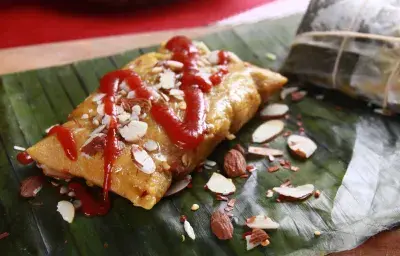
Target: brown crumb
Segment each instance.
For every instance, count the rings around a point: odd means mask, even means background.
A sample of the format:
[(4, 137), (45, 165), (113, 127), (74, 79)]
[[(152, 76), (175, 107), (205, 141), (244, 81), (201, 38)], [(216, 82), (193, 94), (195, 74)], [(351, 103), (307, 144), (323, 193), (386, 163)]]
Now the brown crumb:
[(272, 166), (268, 167), (268, 172), (273, 173), (271, 172), (275, 172), (279, 170), (279, 166)]
[(314, 193), (314, 197), (317, 198), (319, 198), (321, 193), (319, 190), (316, 190)]

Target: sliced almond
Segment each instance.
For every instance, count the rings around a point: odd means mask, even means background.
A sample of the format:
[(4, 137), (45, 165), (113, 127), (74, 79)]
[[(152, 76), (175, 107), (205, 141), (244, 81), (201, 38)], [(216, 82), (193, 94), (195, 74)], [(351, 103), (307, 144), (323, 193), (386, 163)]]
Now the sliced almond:
[(247, 251), (251, 250), (256, 247), (260, 245), (262, 243), (252, 243), (250, 242), (251, 236), (252, 235), (247, 235), (246, 237), (245, 235), (246, 243), (246, 247)]
[(178, 71), (182, 69), (184, 65), (183, 63), (177, 61), (171, 60), (167, 60), (165, 63), (166, 67), (167, 66), (171, 69), (175, 71)]
[(258, 143), (262, 143), (266, 141), (270, 140), (274, 138), (282, 132), (284, 128), (284, 124), (282, 121), (278, 120), (271, 120), (266, 122), (261, 125), (253, 132), (252, 137), (253, 142)]
[(22, 151), (26, 151), (26, 148), (20, 146), (16, 146), (16, 144), (13, 148), (15, 149), (13, 150)]
[(314, 190), (314, 185), (310, 184), (305, 184), (307, 185), (304, 185), (296, 187), (286, 187), (288, 186), (280, 187), (274, 187), (273, 190), (283, 196), (296, 199), (304, 199), (312, 194)]
[(306, 137), (298, 135), (290, 135), (287, 140), (287, 143), (289, 148), (293, 153), (302, 158), (309, 158), (315, 151), (317, 149), (317, 145), (310, 139)]
[(260, 116), (263, 118), (267, 118), (269, 119), (282, 117), (289, 111), (289, 107), (285, 104), (276, 103), (272, 103), (264, 107), (260, 112)]
[(97, 102), (103, 99), (106, 95), (105, 93), (97, 93), (99, 94), (95, 94), (92, 98), (92, 101), (95, 102)]
[(269, 190), (271, 189), (267, 190), (266, 197), (270, 198), (273, 197), (274, 192), (272, 191), (274, 190)]
[(104, 109), (104, 104), (102, 103), (98, 105), (96, 110), (97, 110), (98, 115), (103, 116), (105, 114)]
[(158, 148), (158, 143), (156, 141), (152, 140), (148, 140), (143, 144), (145, 145), (143, 145), (146, 150), (150, 152), (153, 151), (157, 150)]
[(211, 168), (215, 166), (216, 166), (217, 163), (215, 161), (209, 160), (205, 160), (204, 164), (207, 169), (207, 167)]
[(83, 114), (81, 117), (81, 119), (88, 119), (89, 117), (89, 115), (87, 114)]
[(254, 154), (265, 156), (281, 156), (283, 155), (283, 151), (277, 149), (267, 148), (263, 147), (249, 146), (248, 151), (249, 153)]
[(133, 120), (127, 125), (119, 129), (119, 131), (121, 135), (126, 141), (131, 142), (135, 142), (141, 138), (146, 134), (148, 126), (146, 122), (139, 121)]
[(160, 83), (161, 88), (166, 89), (171, 89), (175, 87), (175, 83), (176, 81), (175, 77), (175, 73), (170, 70), (164, 70), (164, 72), (160, 74), (160, 80), (159, 85)]
[(234, 184), (231, 179), (228, 179), (222, 175), (218, 173), (214, 172), (209, 180), (206, 185), (210, 191), (214, 192), (219, 194), (226, 195), (230, 194), (236, 191), (236, 188)]
[(147, 174), (151, 174), (155, 172), (156, 168), (155, 162), (154, 161), (148, 153), (143, 149), (137, 145), (132, 145), (131, 151), (134, 162), (138, 167), (141, 171)]
[(275, 222), (270, 218), (264, 215), (258, 215), (249, 219), (249, 221), (246, 221), (246, 225), (250, 228), (255, 229), (253, 228), (264, 229), (275, 229), (279, 228), (279, 224)]
[(208, 54), (207, 58), (210, 63), (214, 65), (217, 65), (219, 62), (219, 51), (217, 50), (215, 51), (213, 51)]
[(188, 236), (193, 240), (195, 240), (195, 234), (193, 229), (190, 223), (186, 220), (184, 222), (184, 228)]
[(102, 125), (98, 127), (94, 130), (93, 131), (89, 136), (90, 137), (92, 137), (97, 134), (103, 131), (106, 127), (105, 125)]
[(191, 175), (187, 175), (184, 179), (174, 182), (167, 191), (164, 196), (164, 197), (172, 195), (177, 193), (181, 191), (187, 187), (190, 183), (192, 180), (192, 179)]
[(129, 120), (131, 116), (131, 114), (127, 112), (122, 112), (124, 113), (119, 114), (117, 117), (119, 123), (124, 124), (128, 121), (129, 121)]
[(172, 96), (178, 100), (183, 100), (184, 98), (184, 92), (182, 90), (176, 89), (172, 89), (169, 91), (169, 95)]
[(63, 219), (69, 223), (72, 223), (75, 215), (75, 208), (73, 204), (71, 202), (63, 200), (64, 201), (59, 201), (57, 205), (57, 210), (61, 215)]
[(299, 90), (299, 88), (297, 87), (287, 87), (289, 88), (285, 88), (281, 91), (280, 96), (280, 97), (283, 101), (287, 96), (288, 95)]

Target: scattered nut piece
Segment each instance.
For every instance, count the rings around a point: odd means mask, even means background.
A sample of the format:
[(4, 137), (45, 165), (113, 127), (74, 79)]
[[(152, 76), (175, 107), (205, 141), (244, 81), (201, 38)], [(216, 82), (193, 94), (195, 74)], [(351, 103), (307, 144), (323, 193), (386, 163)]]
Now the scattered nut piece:
[(14, 145), (16, 146), (12, 147), (15, 149), (13, 150), (22, 151), (26, 151), (26, 148)]
[(225, 155), (224, 160), (224, 170), (228, 177), (237, 177), (242, 175), (246, 173), (246, 161), (244, 157), (239, 151), (235, 149), (232, 149)]
[(229, 202), (227, 204), (227, 206), (232, 207), (234, 207), (236, 200), (237, 199), (233, 199), (229, 200)]
[(148, 140), (143, 144), (145, 145), (143, 145), (146, 150), (150, 152), (153, 151), (157, 150), (158, 148), (158, 143), (156, 141), (152, 140)]
[(270, 198), (273, 197), (273, 193), (274, 195), (273, 190), (269, 190), (271, 189), (267, 190), (266, 197)]
[(260, 111), (260, 115), (262, 118), (266, 118), (270, 119), (283, 117), (289, 110), (289, 108), (286, 104), (274, 103), (273, 103), (266, 106)]
[(163, 170), (164, 170), (168, 171), (171, 167), (167, 162), (162, 162), (162, 164)]
[(191, 208), (192, 211), (196, 211), (201, 207), (197, 204), (193, 204)]
[(287, 141), (289, 149), (295, 154), (300, 157), (304, 158), (308, 158), (314, 153), (317, 148), (317, 146), (314, 141), (306, 137), (298, 135), (292, 135), (288, 137)]
[(268, 172), (272, 172), (270, 173), (275, 172), (279, 170), (279, 166), (271, 166), (269, 167), (268, 168)]
[(182, 69), (184, 65), (183, 63), (177, 61), (171, 60), (167, 60), (165, 63), (166, 67), (167, 66), (171, 69), (175, 71), (178, 71)]
[(319, 231), (314, 231), (314, 235), (316, 236), (320, 236), (321, 234), (321, 232)]
[(304, 185), (296, 187), (274, 187), (273, 190), (274, 191), (278, 193), (282, 196), (292, 199), (298, 199), (300, 200), (305, 199), (311, 195), (314, 191), (314, 185), (310, 184), (305, 184), (307, 185)]
[(164, 197), (172, 195), (177, 193), (183, 190), (184, 189), (191, 183), (192, 179), (191, 175), (187, 175), (184, 179), (177, 181), (174, 182), (167, 191), (164, 196)]
[(233, 134), (228, 134), (226, 137), (226, 139), (231, 140), (233, 140), (237, 137)]
[(61, 215), (63, 219), (69, 223), (72, 223), (75, 215), (75, 210), (74, 206), (71, 202), (63, 200), (64, 201), (59, 201), (57, 205), (57, 210)]
[(69, 191), (69, 190), (66, 186), (62, 186), (61, 188), (60, 186), (60, 190), (59, 193), (63, 195), (63, 194), (67, 194)]
[(184, 222), (184, 228), (189, 237), (193, 240), (195, 240), (195, 234), (193, 229), (190, 223), (186, 220)]
[(226, 213), (221, 212), (217, 210), (212, 214), (211, 219), (211, 229), (214, 235), (216, 235), (218, 239), (223, 240), (227, 240), (232, 238), (233, 236), (233, 226), (229, 217)]
[(244, 148), (239, 144), (237, 144), (232, 148), (237, 150), (244, 155), (246, 154), (246, 152)]
[(137, 145), (132, 145), (131, 152), (133, 161), (138, 167), (138, 169), (147, 174), (151, 174), (156, 171), (156, 167), (154, 161), (148, 153), (143, 149)]
[(281, 91), (280, 96), (280, 97), (283, 101), (287, 96), (288, 95), (299, 90), (299, 88), (297, 87), (288, 87), (290, 88), (285, 88)]
[(319, 198), (321, 193), (319, 190), (316, 190), (314, 193), (314, 197), (317, 198)]
[(89, 117), (89, 115), (87, 114), (83, 114), (81, 117), (81, 119), (88, 119)]
[(151, 71), (151, 73), (156, 74), (161, 73), (163, 71), (163, 67), (159, 66), (154, 67)]
[(295, 172), (299, 171), (300, 168), (296, 166), (292, 166), (294, 165), (290, 166), (290, 170)]
[(249, 146), (248, 151), (249, 153), (254, 154), (265, 156), (281, 156), (283, 155), (283, 151), (276, 149), (269, 148), (263, 147)]
[(246, 225), (250, 228), (267, 229), (275, 229), (279, 228), (280, 225), (276, 222), (274, 221), (270, 218), (264, 215), (259, 215), (248, 218), (246, 221)]
[(266, 122), (261, 125), (253, 132), (252, 137), (253, 142), (258, 143), (262, 143), (266, 141), (270, 140), (274, 138), (282, 132), (284, 128), (284, 124), (282, 121), (278, 120), (271, 120)]
[(262, 242), (268, 239), (269, 239), (269, 237), (267, 233), (264, 230), (256, 228), (254, 229), (253, 230), (250, 239), (250, 243), (257, 244)]
[(43, 184), (43, 177), (39, 176), (32, 176), (23, 180), (21, 184), (20, 191), (20, 195), (23, 197), (29, 198), (30, 197), (35, 197), (39, 192), (42, 188)]

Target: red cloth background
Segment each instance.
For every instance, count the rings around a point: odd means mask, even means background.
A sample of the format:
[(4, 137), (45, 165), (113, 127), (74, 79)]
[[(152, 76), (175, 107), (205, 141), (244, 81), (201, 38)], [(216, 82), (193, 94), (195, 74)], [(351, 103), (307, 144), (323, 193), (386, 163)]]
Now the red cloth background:
[(193, 0), (167, 1), (163, 4), (151, 5), (151, 7), (125, 6), (121, 7), (103, 6), (97, 3), (81, 4), (86, 1), (63, 0), (57, 1), (30, 0), (25, 1), (11, 0), (1, 0), (0, 5), (0, 48), (20, 46), (34, 44), (103, 36), (177, 28), (200, 26), (209, 24), (274, 0)]

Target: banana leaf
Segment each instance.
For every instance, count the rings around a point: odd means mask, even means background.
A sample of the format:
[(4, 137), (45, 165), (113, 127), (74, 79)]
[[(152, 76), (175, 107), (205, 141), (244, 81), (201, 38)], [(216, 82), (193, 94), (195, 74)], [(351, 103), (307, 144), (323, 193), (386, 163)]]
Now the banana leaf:
[[(316, 100), (313, 96), (321, 93), (320, 89), (312, 88), (308, 90), (308, 97), (297, 103), (284, 100), (290, 107), (290, 117), (286, 122), (286, 129), (297, 134), (296, 115), (301, 114), (306, 134), (318, 144), (318, 149), (311, 159), (304, 161), (292, 158), (287, 150), (285, 138), (281, 136), (270, 143), (271, 147), (284, 150), (285, 157), (301, 169), (297, 172), (283, 170), (273, 173), (266, 171), (270, 163), (266, 158), (250, 156), (246, 159), (257, 168), (248, 179), (235, 178), (237, 190), (231, 197), (238, 199), (233, 212), (234, 237), (228, 241), (217, 240), (210, 230), (210, 216), (213, 211), (225, 206), (226, 202), (217, 201), (214, 195), (203, 188), (211, 174), (221, 168), (224, 154), (237, 143), (248, 147), (253, 130), (263, 121), (255, 118), (241, 129), (235, 140), (223, 142), (209, 158), (219, 163), (214, 169), (193, 173), (193, 186), (176, 195), (164, 199), (149, 211), (135, 207), (128, 201), (118, 196), (112, 195), (112, 209), (106, 216), (89, 218), (78, 213), (71, 225), (64, 221), (56, 210), (57, 201), (68, 199), (59, 193), (59, 188), (47, 183), (35, 198), (28, 200), (19, 196), (20, 181), (29, 176), (40, 174), (40, 170), (34, 166), (22, 166), (16, 160), (14, 145), (26, 147), (40, 140), (49, 126), (64, 121), (71, 110), (98, 86), (98, 80), (104, 74), (123, 65), (131, 59), (153, 48), (139, 49), (110, 57), (85, 61), (63, 66), (1, 76), (0, 84), (0, 215), (0, 233), (8, 232), (9, 236), (0, 240), (1, 255), (244, 255), (318, 255), (353, 248), (378, 232), (396, 225), (400, 217), (400, 205), (397, 196), (400, 186), (400, 160), (399, 147), (400, 123), (398, 119), (376, 115), (361, 103), (334, 92), (325, 92), (325, 101)], [(296, 15), (276, 20), (263, 21), (256, 24), (243, 25), (201, 38), (213, 49), (221, 48), (236, 52), (240, 57), (255, 64), (278, 69), (287, 54), (301, 16)], [(260, 213), (265, 214), (280, 223), (280, 229), (269, 232), (271, 243), (268, 247), (259, 247), (247, 252), (241, 235), (248, 230), (244, 225), (246, 218)], [(283, 183), (288, 178), (294, 185), (313, 184), (323, 193), (318, 199), (312, 198), (302, 202), (281, 203), (265, 196), (266, 191)], [(178, 219), (185, 214), (195, 230), (196, 240), (192, 241), (187, 237), (183, 242), (184, 228)], [(193, 203), (200, 204), (200, 209), (194, 212), (189, 209)], [(277, 57), (275, 61), (267, 57), (265, 53), (274, 53)], [(318, 238), (313, 235), (317, 230), (322, 232)]]

